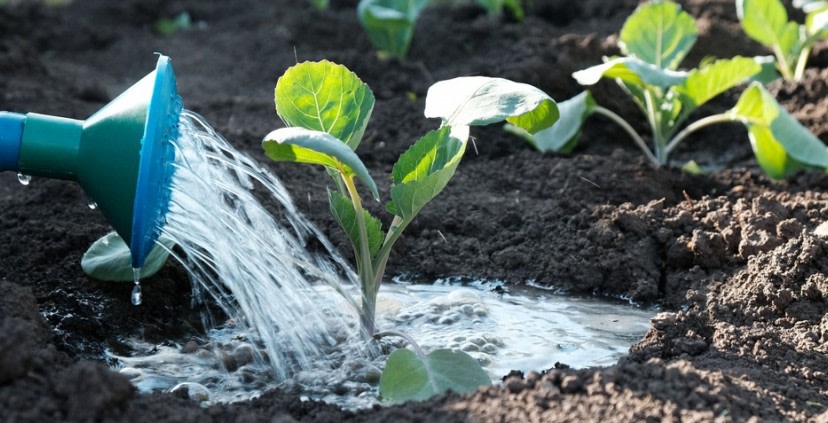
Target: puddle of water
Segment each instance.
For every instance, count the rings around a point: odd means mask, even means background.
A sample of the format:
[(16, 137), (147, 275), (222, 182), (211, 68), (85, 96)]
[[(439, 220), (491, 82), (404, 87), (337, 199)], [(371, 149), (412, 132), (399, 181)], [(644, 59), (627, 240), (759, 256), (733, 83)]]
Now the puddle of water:
[[(500, 289), (503, 285), (497, 282), (477, 282), (439, 281), (432, 285), (399, 283), (385, 284), (380, 291), (378, 307), (378, 329), (393, 329), (409, 334), (426, 350), (448, 347), (464, 350), (477, 359), (495, 382), (512, 370), (539, 371), (551, 368), (557, 361), (576, 368), (613, 365), (636, 342), (641, 339), (649, 327), (649, 319), (657, 312), (627, 304), (549, 294), (535, 290)], [(255, 360), (255, 351), (263, 347), (255, 333), (241, 326), (226, 325), (209, 333), (209, 340), (199, 340), (197, 346), (183, 342), (162, 346), (150, 345), (134, 339), (124, 341), (133, 351), (119, 355), (110, 352), (110, 358), (116, 359), (122, 372), (143, 392), (175, 390), (183, 383), (189, 392), (181, 393), (205, 404), (246, 400), (260, 395), (266, 390), (278, 388), (352, 409), (370, 407), (377, 402), (377, 386), (386, 355), (378, 353), (370, 358), (365, 345), (355, 336), (339, 340), (338, 344), (329, 348), (310, 366), (299, 367), (287, 380), (276, 377), (268, 363)], [(314, 292), (330, 305), (338, 304), (349, 310), (346, 301), (330, 288), (321, 286)], [(403, 345), (401, 340), (386, 338), (380, 350), (390, 351)], [(359, 291), (352, 290), (351, 294), (356, 297)]]

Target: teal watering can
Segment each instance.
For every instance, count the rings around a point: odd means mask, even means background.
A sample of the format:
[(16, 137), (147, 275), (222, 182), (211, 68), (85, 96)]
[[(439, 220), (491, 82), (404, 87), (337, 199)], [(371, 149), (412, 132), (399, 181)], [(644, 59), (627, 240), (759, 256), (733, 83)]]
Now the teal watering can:
[(132, 266), (140, 269), (159, 235), (169, 206), (170, 186), (175, 152), (172, 143), (178, 136), (178, 122), (182, 106), (170, 60), (167, 56), (160, 56), (155, 70), (142, 79), (85, 121), (32, 113), (24, 114), (0, 112), (0, 171), (11, 171), (29, 175), (77, 181), (131, 249)]

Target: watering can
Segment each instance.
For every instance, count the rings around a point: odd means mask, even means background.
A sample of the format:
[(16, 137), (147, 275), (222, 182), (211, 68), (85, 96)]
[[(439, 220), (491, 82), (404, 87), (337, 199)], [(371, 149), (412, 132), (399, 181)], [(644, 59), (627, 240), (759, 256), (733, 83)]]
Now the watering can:
[(15, 171), (21, 174), (77, 181), (130, 248), (133, 267), (140, 269), (159, 235), (169, 205), (171, 176), (173, 172), (174, 150), (172, 143), (178, 136), (178, 121), (182, 106), (170, 60), (167, 56), (159, 56), (155, 70), (142, 79), (86, 120), (77, 120), (33, 113), (23, 114), (0, 111), (0, 171)]

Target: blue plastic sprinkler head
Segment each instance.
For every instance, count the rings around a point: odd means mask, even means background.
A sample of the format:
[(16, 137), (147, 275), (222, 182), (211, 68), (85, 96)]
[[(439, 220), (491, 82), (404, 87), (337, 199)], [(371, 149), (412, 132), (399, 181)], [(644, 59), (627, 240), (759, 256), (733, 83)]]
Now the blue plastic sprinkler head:
[(30, 113), (26, 114), (0, 112), (0, 171), (14, 171), (22, 174), (78, 181), (83, 188), (120, 235), (130, 247), (133, 267), (140, 269), (160, 234), (170, 202), (170, 189), (175, 153), (173, 143), (179, 136), (178, 123), (182, 108), (182, 101), (176, 90), (176, 82), (170, 59), (163, 55), (158, 58), (156, 69), (85, 121)]

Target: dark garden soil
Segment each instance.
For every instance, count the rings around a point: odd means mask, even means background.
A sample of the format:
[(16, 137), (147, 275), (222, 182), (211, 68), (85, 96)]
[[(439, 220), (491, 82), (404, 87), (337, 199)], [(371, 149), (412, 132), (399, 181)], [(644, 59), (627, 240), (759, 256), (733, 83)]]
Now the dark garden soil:
[[(578, 370), (563, 368), (528, 374), (466, 396), (446, 395), (422, 403), (352, 412), (277, 391), (248, 402), (204, 408), (170, 394), (143, 395), (101, 361), (103, 349), (123, 335), (142, 331), (149, 340), (199, 333), (200, 327), (191, 306), (187, 274), (174, 263), (144, 283), (145, 304), (136, 308), (129, 303), (130, 285), (95, 282), (81, 272), (80, 257), (93, 241), (111, 229), (98, 211), (88, 210), (85, 195), (75, 183), (37, 178), (23, 187), (12, 173), (0, 175), (0, 422), (85, 421), (546, 421), (828, 421), (828, 239), (814, 234), (818, 225), (828, 220), (828, 174), (801, 173), (783, 181), (771, 181), (758, 172), (743, 127), (723, 125), (700, 132), (674, 155), (677, 166), (693, 158), (708, 172), (698, 176), (648, 165), (621, 130), (598, 117), (590, 120), (580, 146), (572, 157), (538, 153), (495, 127), (473, 130), (476, 140), (446, 191), (427, 207), (404, 236), (391, 260), (389, 275), (408, 273), (426, 281), (449, 276), (497, 278), (516, 285), (531, 280), (576, 294), (619, 296), (664, 306), (647, 335), (614, 367)], [(465, 75), (499, 76), (536, 85), (561, 101), (580, 91), (570, 74), (616, 52), (616, 34), (636, 0), (536, 0), (525, 22), (489, 18), (474, 6), (432, 6), (422, 16), (407, 62), (378, 60), (357, 22), (354, 0), (337, 1), (329, 11), (316, 11), (302, 0), (178, 1), (146, 0), (78, 0), (56, 8), (18, 0), (0, 7), (0, 110), (86, 118), (154, 67), (156, 51), (172, 57), (185, 106), (203, 115), (233, 143), (264, 162), (260, 138), (280, 124), (271, 99), (276, 78), (297, 61), (327, 59), (346, 65), (371, 86), (378, 100), (360, 154), (385, 191), (392, 162), (417, 138), (439, 123), (422, 118), (426, 89), (435, 81)], [(766, 51), (740, 33), (733, 0), (690, 0), (683, 4), (699, 21), (700, 39), (687, 62), (692, 65), (706, 56), (760, 55)], [(770, 85), (786, 108), (826, 142), (828, 137), (828, 51), (820, 45), (803, 82)], [(328, 180), (316, 167), (271, 164), (304, 211), (347, 256), (348, 251), (321, 193)], [(645, 122), (616, 86), (607, 82), (593, 91), (599, 103), (618, 111), (646, 134)], [(165, 37), (153, 32), (153, 23), (185, 11), (197, 22), (193, 29)], [(717, 99), (700, 112), (718, 112), (732, 106), (737, 91)]]

